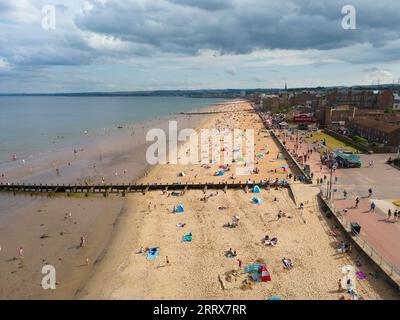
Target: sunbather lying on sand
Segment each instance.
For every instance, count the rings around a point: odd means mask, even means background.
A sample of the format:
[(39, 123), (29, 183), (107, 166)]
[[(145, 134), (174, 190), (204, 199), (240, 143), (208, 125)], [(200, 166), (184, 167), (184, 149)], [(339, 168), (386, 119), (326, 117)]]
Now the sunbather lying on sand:
[(237, 256), (237, 254), (236, 250), (234, 251), (233, 252), (231, 247), (225, 254), (225, 256), (229, 258), (233, 258)]
[(344, 244), (342, 243), (340, 247), (337, 250), (338, 253), (344, 253), (351, 252), (351, 245), (349, 244)]
[(270, 246), (276, 246), (278, 242), (278, 239), (275, 237), (271, 238), (273, 239), (264, 239), (264, 244)]
[(291, 260), (292, 259), (284, 258), (282, 260), (283, 263), (285, 268), (289, 270), (293, 268), (293, 264)]

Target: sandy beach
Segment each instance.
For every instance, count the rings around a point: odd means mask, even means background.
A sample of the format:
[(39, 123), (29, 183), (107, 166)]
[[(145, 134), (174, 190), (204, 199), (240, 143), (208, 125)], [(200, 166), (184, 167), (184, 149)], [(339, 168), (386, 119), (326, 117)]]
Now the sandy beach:
[[(69, 198), (62, 196), (51, 197), (34, 195), (18, 195), (0, 194), (0, 299), (73, 299), (85, 283), (93, 268), (103, 257), (115, 232), (117, 219), (125, 212), (126, 199), (119, 196), (112, 196), (105, 198), (98, 196), (85, 197), (76, 195)], [(203, 115), (174, 115), (102, 132), (83, 136), (79, 144), (63, 148), (37, 159), (27, 159), (24, 165), (20, 163), (1, 168), (0, 182), (45, 183), (102, 183), (119, 182), (126, 183), (134, 181), (143, 176), (148, 166), (145, 157), (145, 152), (149, 143), (145, 139), (146, 132), (153, 127), (167, 130), (169, 120), (178, 121), (178, 127), (192, 127)], [(43, 290), (41, 286), (42, 268), (46, 264), (55, 265), (57, 272), (57, 290)], [(18, 254), (18, 247), (24, 248), (24, 258), (22, 264)], [(79, 247), (82, 235), (87, 240), (84, 248)], [(77, 154), (73, 153), (74, 148), (78, 150)], [(86, 266), (86, 258), (90, 260)]]
[[(398, 299), (398, 295), (388, 284), (373, 276), (374, 270), (354, 251), (350, 254), (338, 254), (337, 249), (342, 236), (333, 236), (331, 221), (325, 218), (316, 199), (319, 189), (288, 178), (292, 170), (249, 103), (242, 101), (233, 101), (205, 109), (219, 113), (194, 116), (175, 116), (180, 128), (211, 129), (254, 129), (255, 171), (239, 176), (235, 174), (237, 167), (248, 168), (250, 163), (234, 162), (221, 177), (214, 174), (222, 169), (218, 163), (200, 164), (171, 164), (146, 166), (144, 155), (148, 144), (143, 143), (146, 131), (154, 126), (167, 129), (167, 122), (150, 123), (135, 129), (135, 144), (131, 140), (132, 128), (122, 128), (117, 139), (100, 140), (102, 145), (88, 146), (75, 160), (70, 153), (69, 158), (59, 159), (60, 175), (56, 174), (52, 163), (42, 164), (21, 182), (47, 178), (51, 184), (63, 181), (80, 182), (101, 182), (102, 178), (109, 182), (127, 182), (136, 180), (140, 183), (157, 183), (212, 182), (262, 180), (271, 182), (284, 180), (292, 183), (292, 192), (287, 188), (262, 188), (258, 195), (249, 190), (204, 191), (189, 191), (182, 195), (156, 191), (145, 194), (129, 194), (125, 196), (51, 197), (1, 195), (1, 224), (0, 297), (7, 299), (248, 299), (261, 300), (274, 297), (285, 299), (339, 299), (344, 293), (338, 290), (338, 279), (342, 278), (342, 266), (360, 264), (356, 269), (366, 275), (366, 279), (357, 281), (357, 292), (365, 299)], [(266, 263), (271, 277), (271, 282), (253, 282), (243, 270), (244, 266), (258, 262)], [(43, 290), (40, 285), (41, 267), (47, 263), (57, 268), (57, 290)], [(153, 260), (146, 259), (146, 255), (137, 251), (141, 248), (159, 247), (159, 256)], [(262, 240), (267, 235), (278, 239), (277, 246), (266, 246)], [(236, 214), (241, 218), (236, 228), (225, 227)], [(294, 266), (290, 271), (283, 267), (282, 258), (290, 258)], [(26, 253), (22, 262), (18, 257), (18, 246), (23, 246)], [(185, 211), (179, 215), (171, 211), (181, 203)], [(193, 236), (192, 242), (183, 242), (181, 237), (190, 232)], [(231, 248), (237, 252), (237, 256), (231, 259), (224, 254)], [(186, 154), (188, 146), (181, 142), (178, 154)], [(9, 171), (5, 177), (19, 177), (17, 171)], [(262, 204), (253, 204), (250, 200), (256, 196), (262, 200)], [(80, 238), (84, 234), (86, 241), (85, 247), (80, 248)], [(68, 173), (68, 167), (81, 166), (86, 165)], [(299, 202), (305, 203), (304, 209), (299, 209)], [(104, 158), (98, 159), (99, 149)], [(277, 217), (280, 210), (285, 216)]]
[[(201, 191), (190, 191), (180, 196), (159, 192), (129, 195), (124, 212), (120, 217), (113, 237), (102, 261), (94, 267), (94, 271), (84, 288), (77, 295), (78, 299), (250, 299), (262, 300), (274, 297), (285, 299), (338, 299), (345, 294), (338, 288), (338, 280), (343, 277), (341, 269), (348, 264), (367, 277), (356, 282), (357, 292), (365, 299), (398, 299), (398, 293), (382, 280), (374, 277), (374, 270), (359, 255), (355, 250), (347, 254), (337, 253), (342, 238), (340, 234), (332, 235), (333, 226), (331, 221), (325, 218), (316, 199), (319, 188), (295, 182), (292, 188), (298, 202), (304, 202), (304, 210), (299, 209), (288, 189), (284, 188), (265, 190), (256, 195), (263, 201), (258, 205), (249, 202), (255, 195), (244, 190), (229, 190), (225, 193), (209, 190), (205, 194)], [(219, 108), (236, 112), (216, 115), (198, 124), (204, 128), (227, 127), (254, 128), (257, 135), (255, 142), (255, 154), (268, 150), (270, 154), (257, 160), (256, 167), (260, 169), (257, 175), (240, 176), (239, 180), (266, 180), (285, 179), (291, 171), (276, 170), (282, 165), (288, 166), (285, 159), (278, 155), (278, 149), (269, 135), (262, 132), (262, 125), (256, 113), (249, 113), (250, 105), (246, 102), (229, 104)], [(142, 182), (225, 181), (230, 179), (228, 174), (221, 177), (213, 176), (219, 165), (212, 163), (208, 169), (199, 164), (190, 166), (176, 165), (160, 165), (151, 169)], [(243, 267), (256, 262), (262, 262), (267, 265), (272, 282), (252, 282), (243, 271)], [(146, 259), (146, 255), (137, 251), (141, 248), (159, 247), (159, 256), (153, 260)], [(263, 245), (262, 240), (265, 235), (278, 238), (278, 244), (274, 247)], [(237, 214), (241, 220), (236, 228), (223, 227)], [(282, 258), (290, 258), (295, 266), (290, 270), (283, 268)], [(229, 258), (224, 255), (231, 248), (237, 252), (237, 257)], [(180, 214), (171, 212), (179, 204), (183, 204), (184, 212)], [(193, 236), (192, 242), (183, 242), (182, 237), (190, 232)], [(286, 216), (279, 218), (277, 213), (281, 210)], [(186, 173), (185, 177), (178, 176), (181, 171)], [(208, 201), (201, 201), (206, 195)], [(239, 259), (243, 265), (239, 269)]]

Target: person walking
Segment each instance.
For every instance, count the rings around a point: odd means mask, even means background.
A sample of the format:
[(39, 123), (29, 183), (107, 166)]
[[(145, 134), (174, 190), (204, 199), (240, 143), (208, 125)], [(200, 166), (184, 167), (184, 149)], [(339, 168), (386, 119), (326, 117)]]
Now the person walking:
[(371, 202), (370, 208), (369, 212), (374, 211), (376, 207), (376, 204), (373, 202)]
[(84, 236), (81, 236), (80, 241), (80, 248), (86, 247), (85, 246), (86, 244), (86, 240)]
[(359, 197), (357, 197), (355, 201), (355, 208), (358, 208), (358, 205), (360, 201)]
[(368, 198), (370, 198), (371, 197), (373, 192), (371, 187), (370, 189), (369, 187), (368, 192)]
[(344, 188), (343, 192), (343, 196), (345, 201), (347, 198), (347, 192)]
[(391, 219), (392, 213), (391, 209), (388, 209), (388, 214), (387, 221), (390, 221)]

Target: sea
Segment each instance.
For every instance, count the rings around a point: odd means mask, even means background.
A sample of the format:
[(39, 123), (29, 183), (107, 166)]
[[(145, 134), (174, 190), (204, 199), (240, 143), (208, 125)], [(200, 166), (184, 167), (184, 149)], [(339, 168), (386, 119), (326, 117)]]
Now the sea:
[(180, 112), (194, 111), (210, 105), (221, 103), (225, 99), (211, 99), (176, 97), (145, 97), (117, 96), (97, 97), (47, 96), (0, 96), (0, 166), (13, 161), (13, 154), (19, 159), (39, 156), (52, 151), (55, 148), (79, 138), (86, 132), (92, 132), (124, 125), (129, 125), (152, 119), (161, 118)]

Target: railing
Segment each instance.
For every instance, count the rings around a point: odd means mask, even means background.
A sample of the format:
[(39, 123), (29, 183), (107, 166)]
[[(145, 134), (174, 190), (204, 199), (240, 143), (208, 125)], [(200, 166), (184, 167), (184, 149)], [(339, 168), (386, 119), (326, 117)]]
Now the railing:
[(292, 155), (286, 147), (272, 129), (271, 131), (271, 135), (278, 143), (282, 150), (284, 150), (286, 154), (290, 157), (291, 160), (304, 177), (307, 183), (311, 184), (312, 182), (312, 180), (310, 176), (304, 171), (302, 167), (298, 162), (296, 158)]
[(364, 239), (359, 234), (352, 231), (350, 222), (342, 215), (340, 210), (338, 210), (336, 206), (325, 197), (321, 193), (321, 198), (345, 229), (347, 231), (352, 233), (353, 235), (352, 239), (356, 242), (371, 259), (383, 270), (400, 286), (400, 269), (390, 262), (386, 260), (383, 256), (379, 254), (377, 250)]

